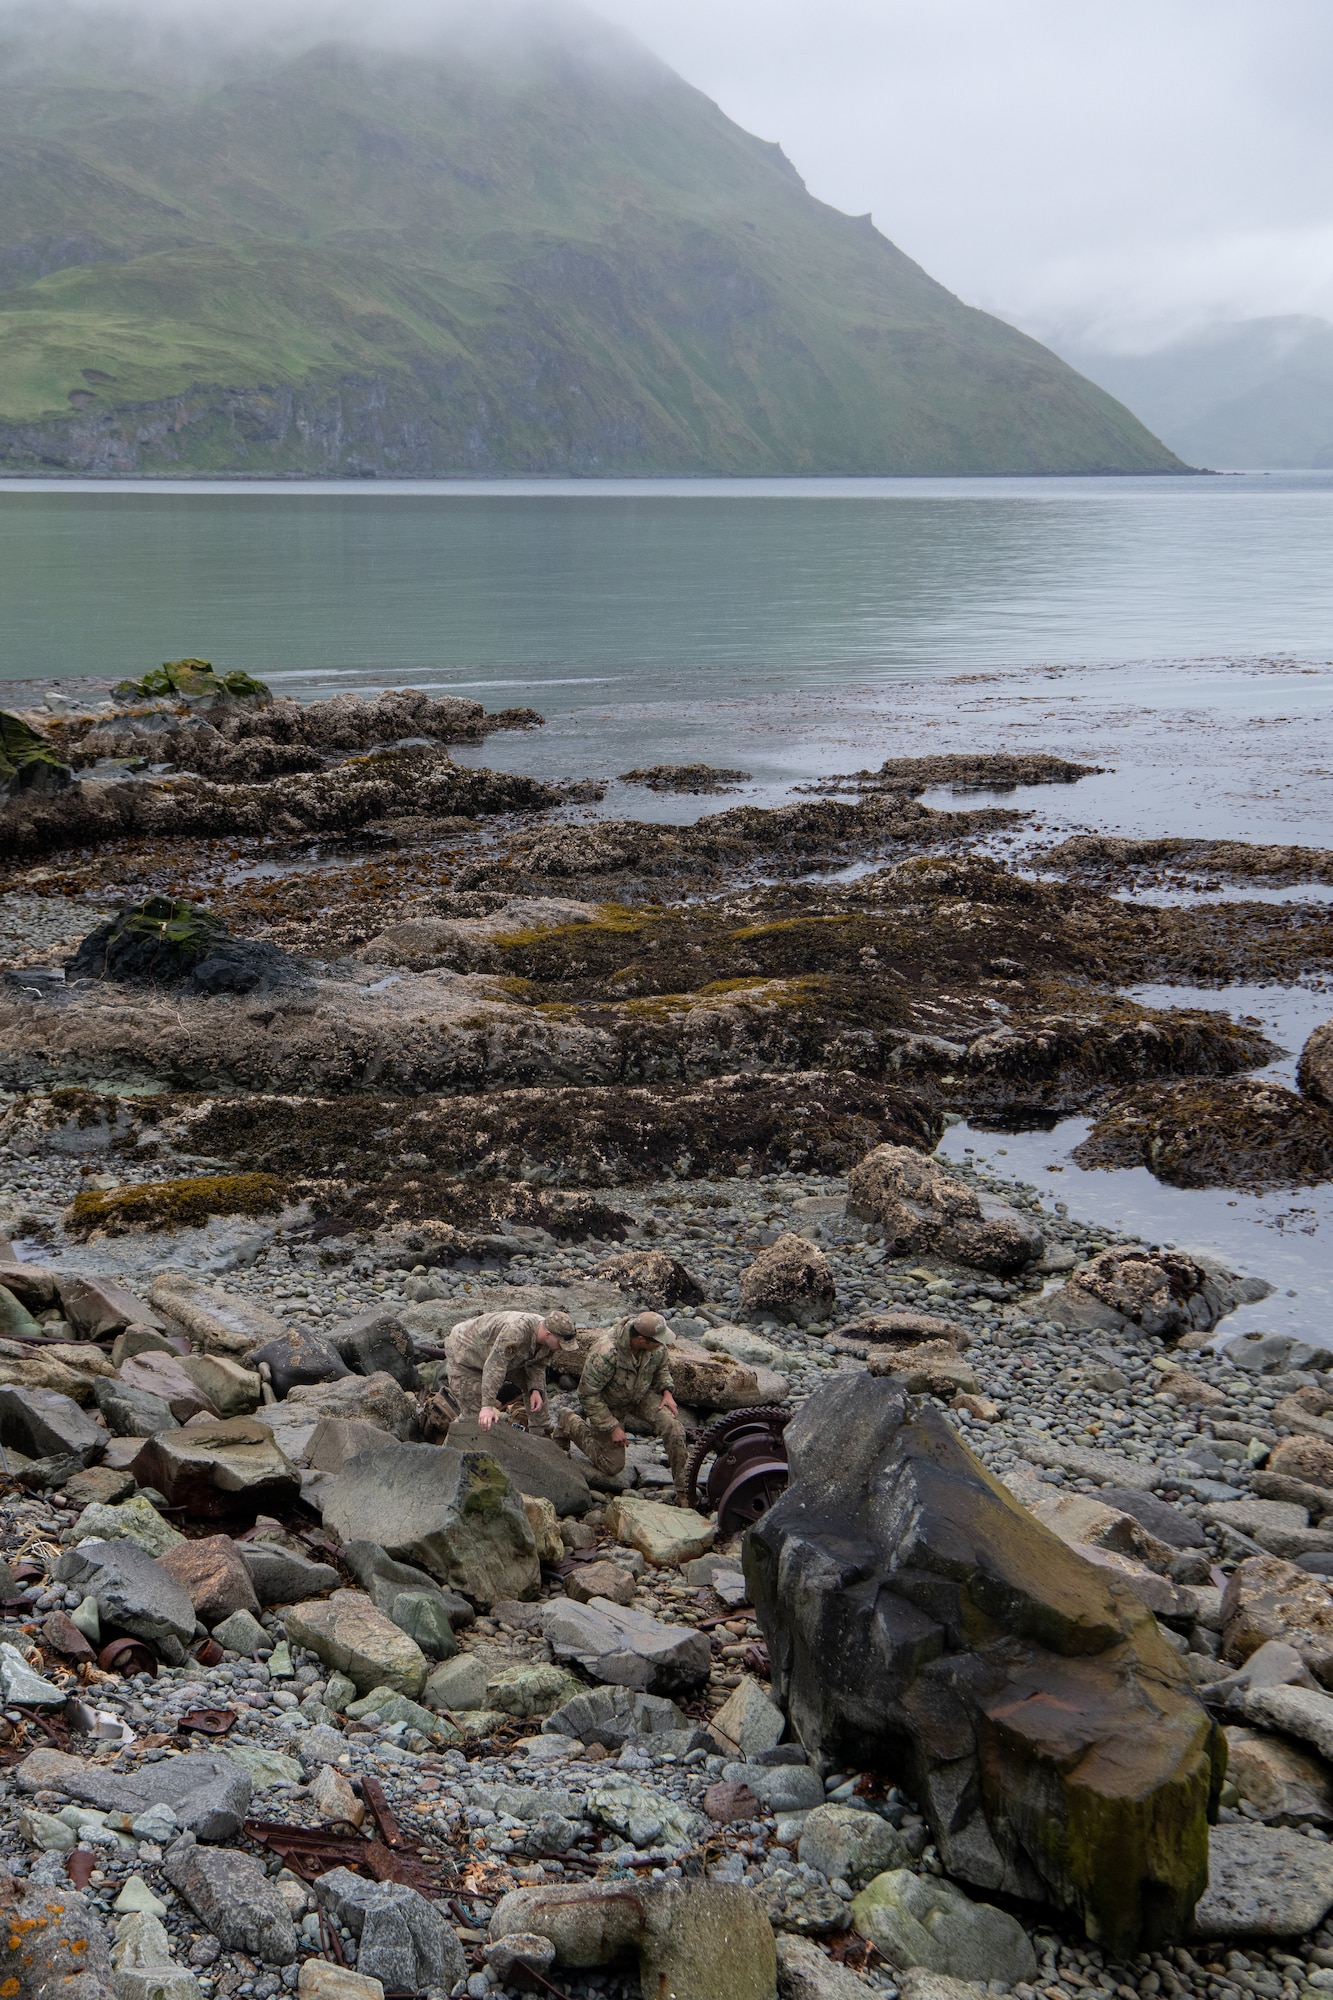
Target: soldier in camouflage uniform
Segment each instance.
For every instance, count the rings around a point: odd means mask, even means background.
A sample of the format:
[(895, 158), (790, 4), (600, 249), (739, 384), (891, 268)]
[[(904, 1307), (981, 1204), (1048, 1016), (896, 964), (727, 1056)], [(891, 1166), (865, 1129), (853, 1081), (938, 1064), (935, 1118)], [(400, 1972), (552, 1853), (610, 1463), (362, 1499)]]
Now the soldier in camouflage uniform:
[(491, 1428), (499, 1419), (501, 1404), (527, 1393), (529, 1429), (546, 1433), (551, 1430), (547, 1399), (547, 1364), (556, 1354), (578, 1355), (573, 1323), (565, 1313), (553, 1312), (545, 1319), (534, 1313), (503, 1311), (485, 1314), (458, 1323), (445, 1340), (447, 1384), (463, 1416), (476, 1418), (483, 1430)]
[(619, 1321), (609, 1342), (594, 1348), (584, 1367), (578, 1390), (584, 1417), (563, 1411), (556, 1422), (555, 1440), (566, 1448), (575, 1443), (601, 1473), (618, 1475), (625, 1466), (627, 1437), (622, 1421), (627, 1418), (643, 1424), (662, 1439), (674, 1479), (677, 1504), (686, 1505), (687, 1439), (676, 1408), (666, 1350), (667, 1323), (656, 1313), (647, 1312)]

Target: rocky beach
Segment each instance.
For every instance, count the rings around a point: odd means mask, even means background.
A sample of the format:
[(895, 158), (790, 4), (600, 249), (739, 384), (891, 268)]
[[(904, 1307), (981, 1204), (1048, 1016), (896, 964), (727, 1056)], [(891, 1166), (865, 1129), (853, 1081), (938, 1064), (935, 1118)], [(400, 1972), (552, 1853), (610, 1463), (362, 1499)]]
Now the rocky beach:
[[(521, 770), (539, 714), (408, 692), (299, 705), (192, 660), (120, 688), (74, 684), (5, 715), (0, 743), (0, 1857), (16, 2000), (195, 2000), (523, 1994), (734, 2000), (1194, 1994), (1309, 2000), (1333, 1985), (1333, 1357), (1316, 1242), (1297, 1284), (1244, 1243), (1117, 1225), (1116, 1177), (1135, 1169), (1172, 1199), (1324, 1201), (1333, 1175), (1333, 1021), (1288, 1048), (1257, 1016), (1206, 1002), (1230, 985), (1307, 993), (1333, 970), (1333, 852), (1304, 842), (1047, 828), (1031, 800), (1090, 797), (1105, 769), (1060, 743), (901, 755), (754, 802), (732, 757), (626, 769), (616, 792), (662, 809), (616, 816), (604, 778)], [(679, 1509), (657, 1439), (636, 1436), (616, 1478), (511, 1420), (485, 1434), (444, 1407), (443, 1342), (462, 1319), (504, 1307), (571, 1315), (582, 1355), (639, 1306), (667, 1316), (674, 1387), (692, 1443), (690, 1506)], [(1081, 1203), (1007, 1164), (1077, 1118)], [(554, 1408), (577, 1407), (578, 1360), (551, 1372)]]

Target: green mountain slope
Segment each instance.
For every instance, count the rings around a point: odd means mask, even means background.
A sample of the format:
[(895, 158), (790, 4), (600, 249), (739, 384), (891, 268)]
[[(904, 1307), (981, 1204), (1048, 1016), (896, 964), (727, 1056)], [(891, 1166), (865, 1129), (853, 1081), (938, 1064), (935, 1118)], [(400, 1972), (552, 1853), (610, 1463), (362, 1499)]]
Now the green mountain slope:
[(574, 17), (561, 34), (531, 35), (507, 62), (443, 47), (386, 54), (337, 46), (217, 56), (193, 68), (140, 49), (128, 26), (42, 9), (0, 5), (0, 465), (11, 470), (428, 475), (491, 473), (874, 473), (1174, 471), (1181, 465), (1129, 412), (1030, 338), (960, 303), (870, 226), (813, 200), (778, 148), (750, 136), (668, 69), (600, 26)]

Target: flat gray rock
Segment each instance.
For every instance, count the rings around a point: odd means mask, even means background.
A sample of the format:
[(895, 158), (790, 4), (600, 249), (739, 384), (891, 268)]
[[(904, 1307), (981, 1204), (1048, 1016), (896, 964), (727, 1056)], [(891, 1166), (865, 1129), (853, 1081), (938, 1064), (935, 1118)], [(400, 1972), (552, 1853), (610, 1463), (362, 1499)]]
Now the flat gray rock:
[(126, 1536), (112, 1541), (90, 1541), (63, 1554), (53, 1567), (52, 1574), (60, 1582), (72, 1583), (97, 1599), (101, 1621), (157, 1645), (171, 1639), (183, 1646), (194, 1636), (195, 1612), (189, 1596), (140, 1544)]
[(72, 1398), (54, 1390), (0, 1384), (0, 1440), (35, 1459), (73, 1455), (85, 1466), (99, 1459), (107, 1442), (106, 1432), (96, 1425)]
[(1253, 1937), (1300, 1937), (1316, 1928), (1333, 1905), (1333, 1846), (1291, 1830), (1248, 1824), (1227, 1824), (1210, 1830), (1210, 1885), (1195, 1909), (1195, 1934), (1206, 1940)]
[(556, 1658), (577, 1661), (597, 1680), (668, 1697), (696, 1689), (707, 1680), (711, 1658), (708, 1636), (691, 1628), (664, 1624), (641, 1612), (620, 1606), (605, 1598), (595, 1598), (585, 1605), (562, 1598), (537, 1606), (541, 1628)]
[(30, 1753), (14, 1772), (20, 1791), (31, 1793), (47, 1789), (63, 1791), (73, 1799), (107, 1811), (123, 1811), (137, 1815), (160, 1803), (170, 1806), (182, 1828), (203, 1840), (223, 1841), (235, 1838), (248, 1811), (253, 1789), (248, 1773), (222, 1753), (188, 1753), (124, 1773), (47, 1747)]
[(610, 1750), (621, 1750), (626, 1743), (644, 1738), (676, 1734), (691, 1727), (686, 1717), (673, 1701), (618, 1686), (603, 1685), (576, 1696), (548, 1716), (541, 1726), (543, 1733), (570, 1736), (587, 1744), (598, 1743)]
[(1129, 1487), (1104, 1488), (1096, 1497), (1103, 1503), (1129, 1515), (1160, 1540), (1175, 1548), (1193, 1549), (1207, 1546), (1202, 1526), (1182, 1509), (1157, 1497), (1152, 1493)]
[(340, 1581), (337, 1571), (330, 1565), (318, 1563), (305, 1556), (262, 1541), (237, 1543), (237, 1552), (244, 1564), (261, 1605), (295, 1603), (339, 1588)]

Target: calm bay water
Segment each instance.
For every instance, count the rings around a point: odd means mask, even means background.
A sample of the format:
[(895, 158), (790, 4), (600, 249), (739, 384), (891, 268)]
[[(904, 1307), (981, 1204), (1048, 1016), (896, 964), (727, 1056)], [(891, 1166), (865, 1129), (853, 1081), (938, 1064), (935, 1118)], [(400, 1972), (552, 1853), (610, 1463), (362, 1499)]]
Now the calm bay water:
[(1176, 479), (621, 482), (479, 485), (271, 485), (0, 483), (0, 678), (136, 672), (164, 658), (196, 655), (254, 671), (292, 694), (395, 682), (473, 690), (490, 700), (527, 698), (554, 715), (595, 699), (686, 702), (1042, 662), (1151, 662), (1271, 653), (1326, 659), (1333, 645), (1333, 473)]

